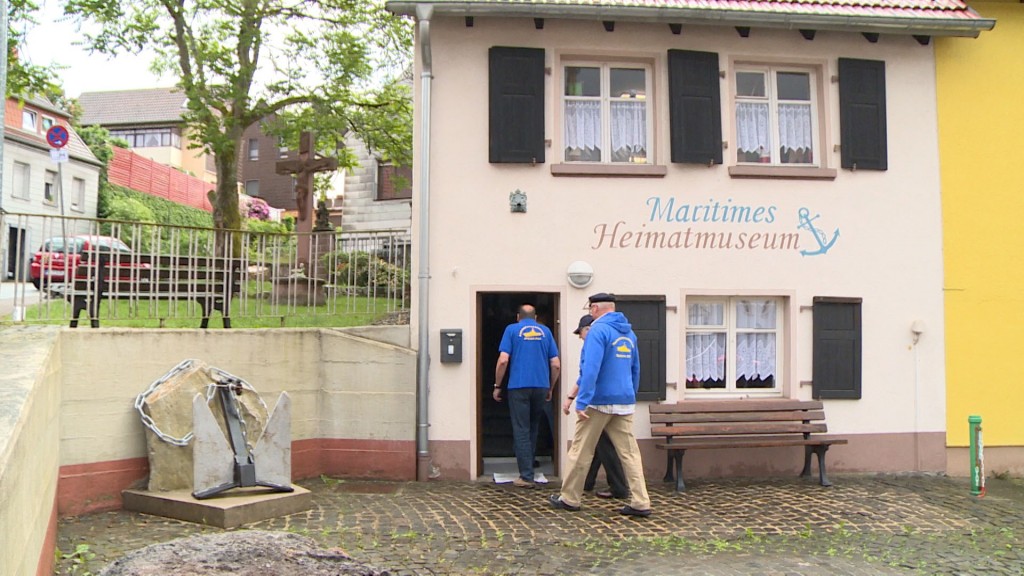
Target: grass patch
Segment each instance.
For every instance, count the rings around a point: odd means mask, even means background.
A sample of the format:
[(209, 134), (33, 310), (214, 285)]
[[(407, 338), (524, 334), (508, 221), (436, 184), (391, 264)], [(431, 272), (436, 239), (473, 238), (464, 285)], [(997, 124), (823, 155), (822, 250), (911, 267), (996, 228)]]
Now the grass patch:
[[(353, 296), (338, 299), (325, 305), (314, 306), (275, 304), (265, 299), (234, 297), (231, 306), (231, 328), (330, 327), (368, 326), (389, 315), (389, 304), (394, 311), (394, 302), (384, 298)], [(129, 300), (104, 299), (100, 304), (98, 316), (101, 326), (129, 328), (198, 328), (203, 314), (197, 303), (189, 301)], [(71, 319), (73, 307), (64, 300), (51, 299), (26, 308), (24, 321), (34, 324), (67, 325)], [(209, 328), (219, 328), (223, 326), (220, 312), (214, 311), (210, 316)], [(89, 326), (87, 314), (83, 313), (79, 319), (80, 325)]]

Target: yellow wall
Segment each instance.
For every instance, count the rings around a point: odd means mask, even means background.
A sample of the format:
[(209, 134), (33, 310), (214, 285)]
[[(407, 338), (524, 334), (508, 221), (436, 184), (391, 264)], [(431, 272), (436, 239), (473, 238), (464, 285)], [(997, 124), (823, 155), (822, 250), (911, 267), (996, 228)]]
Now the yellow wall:
[(1024, 6), (1015, 1), (970, 2), (977, 13), (997, 21), (995, 29), (975, 39), (936, 39), (936, 54), (944, 239), (947, 403), (947, 441), (949, 446), (968, 445), (968, 415), (982, 415), (985, 446), (1024, 446), (1024, 426), (1020, 425), (1024, 403), (1024, 384), (1021, 377), (1024, 354), (1024, 267), (1021, 251), (1024, 247), (1024, 109)]

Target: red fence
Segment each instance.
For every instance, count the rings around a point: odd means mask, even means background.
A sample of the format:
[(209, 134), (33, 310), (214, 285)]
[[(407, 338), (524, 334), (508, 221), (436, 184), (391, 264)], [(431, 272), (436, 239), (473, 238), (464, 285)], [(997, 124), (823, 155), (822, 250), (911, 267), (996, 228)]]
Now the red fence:
[(129, 150), (114, 146), (114, 156), (109, 165), (108, 178), (111, 183), (165, 199), (177, 203), (212, 212), (213, 208), (208, 199), (207, 192), (216, 186), (139, 155)]

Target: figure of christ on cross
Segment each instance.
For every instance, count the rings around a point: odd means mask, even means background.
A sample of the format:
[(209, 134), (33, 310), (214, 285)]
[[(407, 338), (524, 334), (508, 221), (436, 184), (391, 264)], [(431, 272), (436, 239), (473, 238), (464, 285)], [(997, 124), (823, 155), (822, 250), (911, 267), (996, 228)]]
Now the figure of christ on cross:
[(315, 276), (315, 271), (309, 268), (310, 243), (312, 239), (310, 234), (313, 230), (312, 208), (314, 203), (313, 186), (313, 175), (318, 172), (335, 171), (339, 165), (336, 158), (323, 157), (315, 152), (315, 137), (312, 132), (304, 131), (300, 135), (298, 156), (276, 162), (276, 173), (280, 175), (291, 174), (296, 178), (295, 190), (298, 213), (297, 231), (299, 235), (298, 250), (298, 263), (306, 267), (306, 271), (311, 277)]

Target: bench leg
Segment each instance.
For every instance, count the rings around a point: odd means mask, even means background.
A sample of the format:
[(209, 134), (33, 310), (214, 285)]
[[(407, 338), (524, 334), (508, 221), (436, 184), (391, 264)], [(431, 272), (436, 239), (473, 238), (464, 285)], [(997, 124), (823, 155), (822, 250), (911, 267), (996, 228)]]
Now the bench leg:
[(666, 472), (664, 477), (663, 482), (669, 483), (674, 481), (673, 469), (674, 459), (674, 454), (672, 450), (666, 450)]
[(683, 458), (685, 454), (685, 450), (679, 450), (676, 456), (675, 465), (676, 484), (675, 491), (680, 492), (685, 491), (685, 486), (682, 473)]
[(829, 446), (827, 445), (821, 445), (814, 447), (814, 451), (817, 455), (818, 459), (820, 485), (828, 487), (832, 485), (827, 476), (826, 471), (825, 456)]
[(197, 299), (197, 302), (201, 309), (202, 317), (200, 327), (202, 329), (207, 329), (209, 322), (210, 310), (209, 301), (205, 299)]
[(813, 451), (813, 447), (808, 444), (805, 448), (805, 456), (803, 469), (800, 475), (802, 477), (806, 476), (810, 476), (811, 472), (811, 456)]
[(86, 310), (87, 307), (85, 298), (77, 297), (72, 300), (73, 308), (72, 317), (69, 326), (71, 328), (77, 328), (79, 322), (79, 318), (82, 311)]

